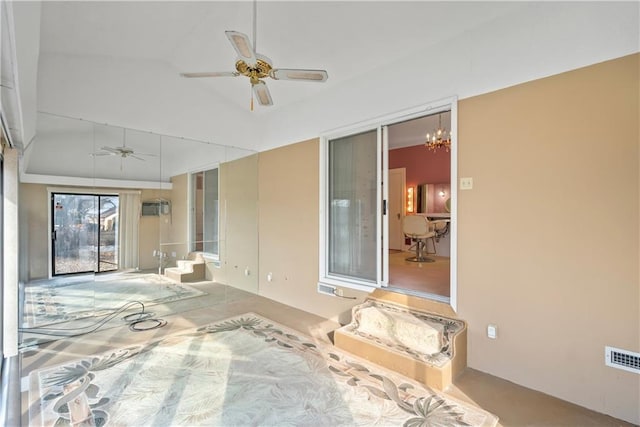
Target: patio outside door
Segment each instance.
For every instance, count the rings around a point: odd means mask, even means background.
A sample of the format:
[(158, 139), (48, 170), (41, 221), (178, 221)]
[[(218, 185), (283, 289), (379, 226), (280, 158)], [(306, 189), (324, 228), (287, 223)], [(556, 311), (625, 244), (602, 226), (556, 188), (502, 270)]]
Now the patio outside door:
[(104, 195), (52, 193), (51, 198), (52, 271), (53, 275), (111, 271), (118, 269), (118, 195)]

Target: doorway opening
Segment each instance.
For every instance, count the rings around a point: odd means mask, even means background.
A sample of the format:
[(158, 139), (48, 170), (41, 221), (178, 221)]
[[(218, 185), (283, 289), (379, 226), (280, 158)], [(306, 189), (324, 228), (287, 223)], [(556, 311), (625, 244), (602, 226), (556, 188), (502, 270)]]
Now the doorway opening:
[(52, 193), (51, 198), (52, 275), (57, 276), (61, 275), (113, 271), (118, 270), (118, 235), (119, 197), (115, 195)]
[[(344, 287), (365, 291), (382, 288), (448, 303), (455, 311), (457, 307), (457, 245), (456, 202), (457, 154), (455, 131), (457, 127), (457, 99), (450, 98), (337, 130), (322, 137), (320, 147), (320, 196), (323, 203), (320, 213), (320, 265), (319, 284)], [(421, 222), (421, 232), (407, 231), (404, 223)], [(427, 134), (436, 131), (436, 149), (426, 145)]]
[[(389, 288), (414, 294), (427, 295), (432, 298), (448, 302), (451, 295), (451, 164), (451, 149), (447, 146), (431, 149), (425, 145), (427, 132), (432, 135), (440, 129), (447, 134), (451, 129), (451, 111), (444, 111), (436, 114), (416, 118), (388, 126), (389, 241)], [(420, 217), (418, 225), (428, 232), (419, 235), (406, 227), (410, 217)]]

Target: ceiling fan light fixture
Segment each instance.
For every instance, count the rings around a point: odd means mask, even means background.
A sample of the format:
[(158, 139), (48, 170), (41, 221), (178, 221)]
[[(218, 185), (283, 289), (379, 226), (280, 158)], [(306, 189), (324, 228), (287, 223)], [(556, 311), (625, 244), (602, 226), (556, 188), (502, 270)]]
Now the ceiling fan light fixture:
[[(243, 76), (248, 77), (252, 86), (252, 91), (261, 106), (273, 105), (273, 101), (263, 78), (272, 78), (276, 80), (285, 80), (319, 82), (325, 82), (328, 78), (328, 73), (324, 70), (296, 69), (274, 69), (271, 60), (255, 51), (256, 41), (255, 37), (256, 31), (255, 25), (256, 5), (254, 0), (254, 37), (252, 45), (247, 35), (236, 31), (224, 31), (227, 37), (238, 55), (235, 66), (236, 72), (211, 72), (179, 73), (183, 77), (189, 78), (210, 77), (230, 77)], [(253, 96), (250, 107), (253, 112)]]

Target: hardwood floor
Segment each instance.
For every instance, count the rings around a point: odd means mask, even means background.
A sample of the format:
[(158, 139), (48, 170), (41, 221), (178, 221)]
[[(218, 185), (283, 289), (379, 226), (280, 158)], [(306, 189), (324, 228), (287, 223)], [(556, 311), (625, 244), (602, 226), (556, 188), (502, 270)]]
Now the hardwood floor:
[(427, 257), (434, 260), (434, 262), (414, 262), (406, 260), (416, 254), (412, 252), (390, 251), (389, 258), (389, 286), (396, 288), (404, 289), (433, 294), (448, 298), (450, 295), (450, 266), (449, 257), (434, 256), (430, 255)]

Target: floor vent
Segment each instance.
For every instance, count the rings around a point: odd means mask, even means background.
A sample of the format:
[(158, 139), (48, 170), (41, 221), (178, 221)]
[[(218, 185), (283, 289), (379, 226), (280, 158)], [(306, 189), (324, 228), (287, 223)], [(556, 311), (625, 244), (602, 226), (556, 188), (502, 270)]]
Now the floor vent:
[(607, 346), (605, 348), (605, 364), (608, 366), (640, 374), (640, 354), (629, 351)]
[(319, 293), (332, 296), (336, 296), (336, 287), (319, 283), (318, 283), (317, 289), (318, 293)]

